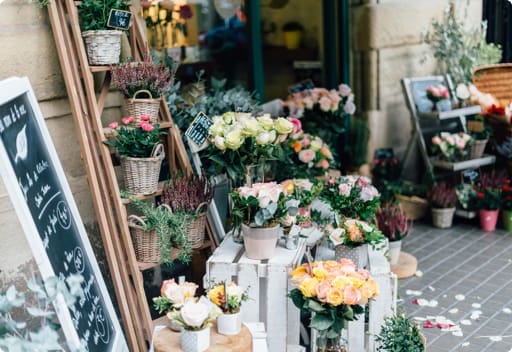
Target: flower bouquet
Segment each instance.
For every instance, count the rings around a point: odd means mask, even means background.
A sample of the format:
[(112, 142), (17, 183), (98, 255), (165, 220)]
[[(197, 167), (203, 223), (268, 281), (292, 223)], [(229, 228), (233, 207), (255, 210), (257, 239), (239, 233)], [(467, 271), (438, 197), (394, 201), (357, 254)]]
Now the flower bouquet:
[(450, 95), (448, 90), (445, 86), (441, 84), (436, 84), (438, 85), (429, 85), (426, 89), (426, 94), (428, 99), (434, 103), (434, 105), (438, 102), (445, 99), (448, 99)]
[(135, 194), (150, 194), (156, 192), (161, 165), (165, 155), (162, 144), (160, 142), (160, 138), (165, 132), (160, 130), (159, 124), (152, 124), (150, 121), (151, 117), (147, 115), (142, 115), (139, 122), (136, 122), (136, 118), (132, 116), (122, 118), (122, 126), (117, 122), (113, 122), (108, 126), (112, 131), (111, 137), (103, 143), (117, 149), (121, 157), (121, 164), (126, 188), (131, 192)]
[[(190, 300), (195, 300), (194, 296), (198, 287), (195, 283), (185, 282), (178, 284), (173, 279), (163, 281), (161, 289), (161, 296), (153, 298), (154, 308), (160, 313), (167, 313), (172, 311), (181, 309), (186, 302)], [(170, 328), (176, 331), (180, 331), (180, 327), (171, 323)]]
[(282, 220), (281, 224), (284, 226), (290, 226), (297, 222), (302, 227), (307, 227), (311, 226), (311, 205), (314, 200), (318, 198), (323, 188), (323, 183), (320, 181), (315, 179), (311, 180), (307, 179), (290, 179), (282, 182), (282, 184), (285, 196), (292, 200), (296, 200), (298, 204), (297, 205), (298, 211), (296, 215), (292, 216), (289, 210), (286, 218)]
[(347, 217), (368, 220), (374, 218), (376, 211), (380, 204), (380, 194), (377, 189), (373, 186), (368, 178), (361, 176), (347, 175), (349, 176), (342, 176), (337, 179), (331, 179), (327, 181), (321, 194), (321, 198), (327, 202), (335, 212)]
[(471, 136), (465, 133), (461, 132), (457, 133), (441, 132), (440, 135), (437, 135), (432, 138), (432, 151), (434, 156), (438, 156), (440, 159), (451, 162), (466, 160), (468, 156), (468, 149), (472, 142)]
[[(219, 116), (213, 116), (213, 124), (210, 128), (208, 138), (211, 144), (206, 151), (205, 157), (212, 161), (215, 165), (216, 173), (227, 173), (228, 177), (237, 184), (245, 184), (250, 185), (251, 180), (247, 180), (248, 169), (257, 165), (262, 166), (264, 174), (265, 170), (263, 166), (265, 162), (278, 160), (282, 158), (282, 149), (281, 144), (293, 129), (292, 123), (286, 119), (282, 118), (273, 119), (267, 114), (257, 117), (252, 116), (248, 113), (241, 113), (229, 112)], [(263, 182), (264, 175), (259, 176)]]
[(346, 119), (355, 113), (356, 109), (354, 102), (354, 96), (350, 87), (345, 84), (341, 84), (337, 90), (328, 90), (324, 88), (315, 88), (299, 92), (290, 96), (285, 103), (285, 107), (288, 109), (290, 116), (300, 118), (304, 129), (310, 133), (320, 136), (322, 140), (327, 142), (340, 156), (343, 151), (340, 147), (341, 145), (340, 137), (345, 132), (346, 124)]
[(320, 351), (341, 351), (340, 341), (342, 330), (345, 326), (345, 322), (357, 319), (364, 311), (363, 307), (371, 299), (378, 295), (378, 286), (367, 270), (356, 270), (354, 263), (346, 258), (339, 261), (318, 261), (310, 264), (306, 263), (293, 270), (291, 274), (291, 279), (295, 287), (289, 295), (296, 307), (312, 314), (309, 326), (318, 332), (317, 344)]
[(222, 283), (215, 284), (208, 291), (207, 296), (210, 300), (212, 302), (222, 310), (222, 314), (217, 317), (217, 329), (220, 334), (229, 335), (235, 335), (239, 333), (241, 328), (241, 321), (240, 310), (242, 302), (249, 299), (247, 292), (242, 288), (233, 282), (225, 283), (227, 282), (220, 282)]
[(279, 234), (279, 220), (285, 217), (287, 212), (286, 205), (286, 201), (282, 186), (274, 182), (268, 183), (256, 183), (249, 187), (241, 187), (237, 189), (230, 194), (233, 203), (232, 218), (235, 229), (241, 225), (247, 256), (252, 259), (267, 259), (272, 256)]

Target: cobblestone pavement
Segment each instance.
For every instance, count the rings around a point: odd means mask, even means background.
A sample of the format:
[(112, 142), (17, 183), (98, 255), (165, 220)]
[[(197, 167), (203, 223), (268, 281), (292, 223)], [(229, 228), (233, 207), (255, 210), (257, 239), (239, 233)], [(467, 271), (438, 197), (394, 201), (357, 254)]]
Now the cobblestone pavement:
[[(404, 241), (402, 250), (415, 256), (418, 262), (419, 275), (410, 278), (399, 280), (399, 309), (405, 310), (406, 314), (420, 323), (427, 340), (427, 352), (463, 351), (472, 352), (490, 351), (495, 352), (512, 352), (512, 234), (500, 229), (487, 233), (480, 230), (477, 221), (455, 220), (454, 226), (449, 229), (437, 229), (426, 223), (415, 224), (414, 230)], [(447, 319), (456, 324), (447, 331), (438, 327), (447, 327), (451, 324)]]

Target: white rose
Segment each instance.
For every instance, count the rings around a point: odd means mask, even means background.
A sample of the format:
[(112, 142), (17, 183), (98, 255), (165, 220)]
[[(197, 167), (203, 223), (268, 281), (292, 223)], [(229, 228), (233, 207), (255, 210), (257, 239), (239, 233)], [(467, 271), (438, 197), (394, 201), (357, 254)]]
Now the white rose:
[(468, 88), (465, 84), (461, 83), (457, 85), (456, 90), (456, 96), (461, 100), (466, 100), (470, 98), (470, 93)]
[(257, 118), (257, 120), (262, 128), (267, 131), (272, 129), (274, 125), (274, 121), (271, 117), (270, 114), (265, 114)]
[(323, 144), (322, 140), (319, 138), (315, 138), (315, 139), (311, 141), (310, 149), (311, 149), (316, 152), (318, 151), (322, 148)]
[(284, 118), (280, 117), (275, 122), (274, 126), (276, 131), (280, 134), (287, 134), (292, 132), (293, 130), (293, 124), (288, 120)]
[(222, 115), (222, 116), (224, 123), (225, 123), (229, 125), (233, 123), (236, 119), (236, 116), (234, 112), (227, 112)]
[(341, 228), (334, 228), (330, 233), (329, 238), (334, 245), (335, 246), (342, 244), (344, 240), (345, 230)]
[(174, 283), (166, 286), (164, 291), (165, 297), (167, 297), (173, 304), (174, 305), (178, 307), (184, 304), (185, 300), (185, 298), (182, 290), (180, 286)]
[(229, 297), (236, 297), (238, 301), (239, 300), (240, 300), (244, 292), (244, 291), (240, 286), (234, 285), (228, 285), (226, 289), (226, 295)]
[(265, 145), (270, 143), (271, 136), (269, 132), (263, 132), (256, 136), (256, 143), (259, 145)]
[(260, 125), (259, 125), (257, 120), (256, 119), (251, 117), (251, 118), (244, 119), (242, 122), (242, 126), (243, 126), (242, 130), (245, 135), (252, 136), (256, 136), (258, 133), (260, 129)]
[(226, 149), (225, 140), (224, 138), (220, 136), (216, 136), (214, 140), (214, 145), (220, 150), (224, 150)]
[(195, 302), (192, 300), (190, 300), (181, 308), (180, 313), (183, 320), (189, 327), (197, 328), (201, 327), (208, 317), (210, 312), (210, 307), (202, 302)]
[(263, 209), (267, 207), (270, 204), (271, 200), (269, 196), (264, 194), (260, 194), (259, 196), (258, 194), (258, 203), (259, 207)]
[(222, 136), (224, 132), (225, 128), (225, 125), (221, 122), (219, 123), (215, 123), (211, 126), (209, 131), (210, 135), (217, 136)]
[(225, 141), (226, 147), (233, 150), (237, 150), (242, 145), (244, 140), (242, 136), (240, 131), (236, 130), (233, 130), (228, 133), (225, 137)]

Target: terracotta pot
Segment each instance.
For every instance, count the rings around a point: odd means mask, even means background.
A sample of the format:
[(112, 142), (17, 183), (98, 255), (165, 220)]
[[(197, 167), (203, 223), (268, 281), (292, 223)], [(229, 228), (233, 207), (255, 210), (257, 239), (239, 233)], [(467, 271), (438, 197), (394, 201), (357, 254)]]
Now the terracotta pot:
[(495, 230), (499, 212), (499, 210), (486, 210), (482, 209), (479, 211), (480, 225), (483, 231), (487, 231), (488, 232), (493, 231)]

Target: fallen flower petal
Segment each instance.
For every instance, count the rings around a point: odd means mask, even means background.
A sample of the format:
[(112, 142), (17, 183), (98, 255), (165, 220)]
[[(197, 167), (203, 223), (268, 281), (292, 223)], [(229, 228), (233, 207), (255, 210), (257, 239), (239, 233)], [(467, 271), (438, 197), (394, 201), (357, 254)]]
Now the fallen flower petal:
[(466, 347), (470, 345), (470, 342), (465, 342), (461, 344), (462, 347)]
[(438, 323), (437, 326), (440, 329), (447, 329), (452, 327), (455, 325), (449, 324)]
[(458, 313), (459, 309), (458, 311), (458, 308), (454, 308), (450, 310), (449, 309), (449, 313), (454, 314)]
[(460, 323), (460, 324), (465, 325), (472, 325), (471, 321), (467, 319), (463, 319), (465, 320), (461, 320)]
[(477, 303), (473, 303), (472, 306), (472, 307), (476, 309), (481, 308), (481, 304)]
[(424, 276), (423, 275), (423, 272), (419, 270), (417, 270), (415, 274), (415, 276), (420, 277)]
[(504, 308), (502, 309), (503, 313), (510, 314), (512, 313), (512, 310), (509, 308)]
[(426, 321), (423, 325), (424, 328), (433, 328), (435, 325), (430, 321)]
[(503, 340), (504, 339), (500, 336), (489, 336), (489, 338), (491, 341), (498, 342)]
[(422, 294), (422, 292), (421, 291), (413, 290), (406, 290), (406, 295), (421, 296)]
[(463, 301), (465, 298), (465, 296), (461, 294), (457, 294), (456, 296), (455, 294), (455, 299), (459, 301)]
[(411, 302), (414, 304), (419, 305), (419, 303), (418, 299), (415, 299)]

